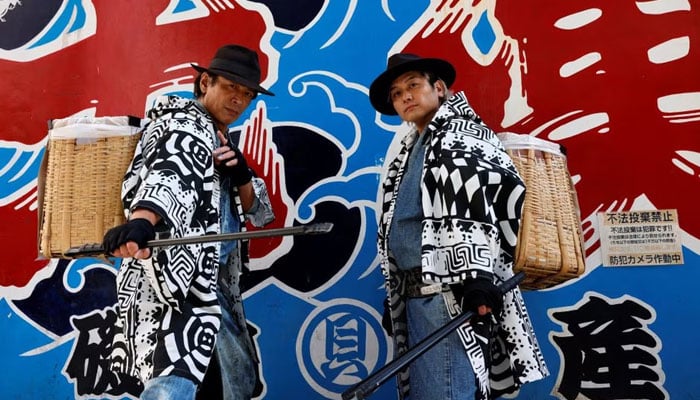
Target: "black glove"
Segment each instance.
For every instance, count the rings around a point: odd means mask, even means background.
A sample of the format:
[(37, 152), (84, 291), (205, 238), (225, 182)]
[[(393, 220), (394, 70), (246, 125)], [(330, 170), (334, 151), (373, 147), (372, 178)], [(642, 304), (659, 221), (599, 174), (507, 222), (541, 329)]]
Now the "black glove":
[(385, 299), (383, 303), (383, 313), (382, 320), (381, 322), (382, 326), (389, 336), (393, 336), (393, 327), (390, 313), (390, 309), (388, 299)]
[(491, 308), (493, 315), (499, 315), (503, 304), (503, 297), (499, 288), (490, 281), (492, 280), (485, 278), (467, 279), (462, 284), (462, 305), (463, 311), (471, 310), (478, 313), (478, 306), (485, 305)]
[(108, 230), (103, 239), (103, 247), (106, 253), (110, 255), (122, 245), (130, 241), (136, 242), (140, 248), (146, 248), (149, 240), (155, 239), (155, 230), (151, 222), (143, 218), (135, 218), (123, 224)]
[(231, 158), (221, 161), (217, 167), (217, 169), (221, 174), (230, 178), (232, 184), (236, 186), (241, 186), (251, 181), (253, 175), (249, 168), (247, 163), (241, 151), (235, 146), (229, 143), (229, 147), (236, 153), (235, 158), (237, 160), (237, 164), (231, 167), (225, 164), (233, 159)]

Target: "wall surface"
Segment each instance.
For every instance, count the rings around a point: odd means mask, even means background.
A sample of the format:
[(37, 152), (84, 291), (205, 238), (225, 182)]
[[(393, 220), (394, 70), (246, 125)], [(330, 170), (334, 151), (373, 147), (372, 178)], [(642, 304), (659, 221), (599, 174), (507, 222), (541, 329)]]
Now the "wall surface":
[[(92, 258), (75, 261), (37, 259), (37, 177), (47, 141), (47, 121), (74, 115), (96, 116), (143, 115), (156, 96), (166, 94), (190, 95), (194, 73), (189, 63), (207, 64), (218, 46), (239, 42), (260, 51), (265, 85), (277, 94), (273, 97), (260, 96), (232, 129), (241, 133), (241, 145), (256, 141), (268, 151), (247, 155), (269, 186), (278, 218), (270, 228), (325, 221), (336, 224), (330, 235), (253, 240), (252, 270), (243, 276), (245, 306), (262, 362), (258, 399), (332, 399), (392, 359), (389, 342), (381, 327), (382, 280), (375, 246), (378, 192), (382, 168), (406, 128), (397, 119), (380, 116), (369, 105), (368, 86), (385, 67), (389, 53), (404, 51), (449, 59), (459, 71), (454, 89), (465, 91), (476, 110), (494, 130), (529, 134), (565, 145), (579, 200), (586, 248), (586, 273), (577, 279), (549, 289), (524, 293), (551, 376), (521, 388), (517, 399), (691, 399), (700, 396), (695, 364), (700, 355), (700, 345), (692, 331), (700, 315), (696, 289), (700, 271), (700, 220), (697, 209), (700, 192), (700, 0), (607, 1), (325, 0), (151, 1), (11, 0), (0, 2), (0, 70), (3, 104), (0, 120), (0, 347), (2, 399), (135, 399), (135, 382), (112, 375), (104, 364), (114, 315), (114, 280), (117, 267)], [(676, 209), (682, 231), (683, 265), (603, 267), (597, 212)], [(392, 383), (382, 386), (371, 398), (394, 399)]]

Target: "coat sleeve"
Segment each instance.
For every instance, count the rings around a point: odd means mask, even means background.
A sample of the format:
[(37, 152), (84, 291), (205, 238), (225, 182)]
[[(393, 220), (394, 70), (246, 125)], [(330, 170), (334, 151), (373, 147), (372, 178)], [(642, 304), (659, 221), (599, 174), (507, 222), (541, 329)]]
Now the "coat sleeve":
[(253, 226), (261, 227), (273, 221), (275, 217), (265, 183), (261, 178), (255, 177), (252, 180), (255, 197), (254, 203), (250, 210), (246, 214), (246, 218), (250, 221)]
[[(151, 209), (162, 218), (157, 227), (157, 231), (167, 231), (172, 237), (198, 236), (216, 232), (211, 230), (213, 221), (216, 225), (216, 213), (211, 212), (213, 178), (213, 142), (207, 139), (207, 131), (193, 120), (173, 119), (160, 126), (151, 127), (155, 136), (165, 139), (154, 142), (139, 171), (139, 183), (130, 202), (130, 210), (141, 207)], [(216, 251), (210, 246), (198, 244), (190, 246), (178, 246), (178, 262), (174, 264), (173, 249), (154, 249), (153, 257), (143, 263), (145, 273), (160, 300), (177, 308), (186, 297), (202, 257), (214, 258)], [(156, 133), (161, 128), (164, 132)]]

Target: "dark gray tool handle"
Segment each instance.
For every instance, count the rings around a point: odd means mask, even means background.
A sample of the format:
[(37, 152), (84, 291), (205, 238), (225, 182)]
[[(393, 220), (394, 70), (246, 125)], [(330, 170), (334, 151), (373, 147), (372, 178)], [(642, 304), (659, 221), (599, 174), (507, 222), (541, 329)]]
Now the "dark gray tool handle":
[[(147, 247), (160, 247), (186, 244), (203, 243), (250, 239), (268, 237), (296, 235), (304, 235), (321, 234), (330, 232), (333, 227), (333, 223), (326, 222), (290, 227), (229, 233), (206, 235), (178, 238), (152, 240), (147, 242)], [(106, 255), (103, 247), (101, 243), (96, 243), (92, 244), (86, 244), (68, 249), (64, 254), (65, 257), (70, 258), (102, 256)]]

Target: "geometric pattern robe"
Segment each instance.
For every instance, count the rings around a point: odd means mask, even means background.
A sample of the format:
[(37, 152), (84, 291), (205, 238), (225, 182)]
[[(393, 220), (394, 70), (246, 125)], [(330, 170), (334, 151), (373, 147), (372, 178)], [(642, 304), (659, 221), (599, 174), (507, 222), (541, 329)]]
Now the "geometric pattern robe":
[[(442, 104), (423, 134), (429, 137), (421, 179), (421, 199), (423, 215), (421, 238), (421, 275), (424, 283), (457, 283), (476, 275), (493, 277), (493, 283), (498, 284), (513, 276), (512, 268), (525, 191), (524, 184), (496, 134), (483, 123), (468, 103), (464, 92), (458, 92)], [(477, 399), (487, 399), (516, 390), (522, 384), (544, 378), (548, 372), (520, 291), (516, 288), (504, 295), (504, 307), (495, 324), (483, 322), (467, 322), (457, 330), (477, 376)], [(382, 210), (378, 235), (378, 248), (392, 320), (395, 352), (397, 356), (408, 350), (408, 344), (404, 294), (408, 278), (403, 270), (399, 269), (388, 247), (389, 230), (396, 200), (408, 155), (418, 135), (415, 129), (402, 142), (402, 149), (389, 166), (382, 188)], [(448, 311), (453, 318), (461, 312), (452, 291), (442, 292)], [(403, 399), (409, 392), (408, 366), (398, 374), (399, 396)]]
[[(137, 377), (143, 382), (157, 376), (178, 375), (201, 383), (214, 350), (220, 323), (221, 311), (216, 292), (219, 264), (220, 242), (213, 242), (152, 248), (152, 257), (146, 259), (124, 258), (117, 275), (117, 322), (111, 357), (112, 369)], [(155, 227), (158, 238), (194, 236), (220, 233), (220, 180), (213, 163), (212, 152), (218, 144), (213, 120), (199, 102), (174, 96), (161, 97), (158, 103), (148, 114), (149, 119), (123, 182), (122, 197), (126, 216), (136, 207), (150, 209), (163, 218)], [(260, 213), (272, 213), (262, 180), (253, 184), (261, 205), (258, 209)], [(240, 206), (237, 194), (231, 195)]]

